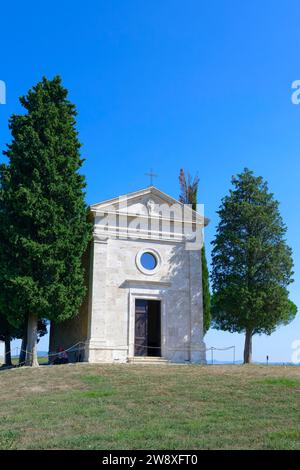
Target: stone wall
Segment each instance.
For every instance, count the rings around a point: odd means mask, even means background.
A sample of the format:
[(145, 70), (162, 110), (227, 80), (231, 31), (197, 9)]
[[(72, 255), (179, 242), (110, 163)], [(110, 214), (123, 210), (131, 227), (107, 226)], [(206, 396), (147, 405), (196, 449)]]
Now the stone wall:
[[(133, 355), (134, 341), (134, 298), (144, 298), (161, 300), (162, 306), (162, 356), (174, 362), (180, 362), (191, 361), (200, 362), (204, 360), (203, 353), (199, 350), (204, 348), (202, 335), (201, 251), (186, 251), (184, 243), (164, 241), (106, 239), (94, 242), (93, 288), (90, 309), (90, 320), (89, 343), (87, 349), (87, 359), (91, 362), (126, 362), (128, 358)], [(145, 274), (139, 270), (136, 261), (138, 253), (149, 248), (154, 250), (159, 254), (160, 266), (156, 273), (150, 276)]]
[[(49, 352), (50, 355), (57, 352), (61, 346), (65, 350), (70, 348), (80, 342), (85, 343), (88, 336), (88, 311), (89, 289), (89, 272), (91, 253), (91, 248), (92, 244), (91, 243), (83, 257), (83, 263), (85, 271), (85, 282), (87, 290), (83, 303), (77, 316), (59, 324), (51, 323), (50, 331)], [(84, 360), (84, 344), (80, 344), (77, 348), (68, 352), (68, 357), (70, 362), (75, 362)], [(53, 359), (53, 356), (49, 356), (49, 360)]]

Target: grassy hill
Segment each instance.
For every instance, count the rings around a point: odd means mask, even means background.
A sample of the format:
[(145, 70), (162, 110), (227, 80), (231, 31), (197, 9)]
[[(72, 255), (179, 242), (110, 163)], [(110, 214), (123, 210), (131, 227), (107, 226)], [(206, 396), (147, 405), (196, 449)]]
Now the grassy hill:
[(202, 449), (300, 449), (300, 367), (262, 366), (174, 366), (96, 365), (78, 364), (35, 369), (25, 368), (0, 371), (0, 449)]

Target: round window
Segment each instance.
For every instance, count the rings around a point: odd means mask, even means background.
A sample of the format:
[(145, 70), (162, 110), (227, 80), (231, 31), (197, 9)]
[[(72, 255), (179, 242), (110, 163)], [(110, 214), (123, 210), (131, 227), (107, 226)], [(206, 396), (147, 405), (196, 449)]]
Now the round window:
[(159, 271), (161, 263), (161, 259), (159, 253), (151, 248), (139, 250), (137, 254), (136, 253), (136, 258), (135, 260), (137, 268), (144, 274), (149, 276), (155, 274)]
[(157, 264), (157, 260), (155, 256), (152, 253), (148, 252), (144, 252), (141, 257), (140, 260), (141, 264), (143, 268), (149, 270), (153, 270), (156, 268)]

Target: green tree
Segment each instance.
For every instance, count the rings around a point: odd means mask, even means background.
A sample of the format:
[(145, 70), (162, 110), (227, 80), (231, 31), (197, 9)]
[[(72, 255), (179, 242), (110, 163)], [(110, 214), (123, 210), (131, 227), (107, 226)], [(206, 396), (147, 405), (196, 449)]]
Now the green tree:
[(13, 139), (4, 153), (8, 158), (8, 164), (1, 165), (0, 172), (1, 202), (1, 221), (0, 280), (5, 299), (9, 299), (10, 306), (7, 312), (9, 322), (17, 326), (27, 320), (27, 345), (26, 364), (38, 366), (37, 355), (38, 319), (42, 318), (58, 322), (77, 315), (85, 293), (84, 274), (81, 260), (91, 236), (91, 224), (87, 222), (87, 209), (84, 199), (85, 178), (79, 172), (83, 161), (80, 156), (80, 145), (75, 125), (76, 109), (67, 98), (67, 90), (62, 86), (60, 77), (55, 77), (52, 81), (45, 78), (30, 90), (27, 95), (20, 98), (21, 105), (25, 108), (25, 115), (12, 115), (9, 124)]
[(268, 190), (267, 184), (262, 177), (256, 177), (250, 170), (245, 169), (243, 173), (232, 178), (233, 188), (223, 200), (218, 212), (220, 219), (216, 236), (213, 242), (212, 259), (212, 286), (213, 290), (212, 305), (212, 314), (214, 327), (225, 331), (245, 333), (244, 363), (251, 363), (252, 353), (252, 335), (262, 333), (270, 335), (279, 324), (287, 324), (295, 317), (297, 310), (296, 306), (289, 300), (287, 287), (292, 281), (293, 269), (292, 253), (285, 240), (286, 229), (279, 211), (279, 204)]
[[(204, 244), (201, 250), (202, 274), (202, 281), (203, 303), (203, 330), (205, 335), (210, 327), (211, 321), (211, 304), (209, 284), (209, 274), (205, 250), (205, 246)], [(198, 193), (199, 179), (196, 175), (193, 179), (190, 174), (186, 175), (184, 169), (180, 169), (179, 179), (180, 187), (180, 193), (179, 200), (184, 204), (190, 204), (195, 211), (197, 207), (197, 195)]]
[(12, 365), (11, 356), (11, 341), (18, 335), (19, 331), (9, 323), (7, 319), (4, 315), (0, 314), (0, 340), (5, 342), (5, 350), (4, 365), (6, 366), (10, 366)]
[[(12, 366), (11, 355), (11, 343), (12, 339), (16, 338), (20, 331), (18, 328), (10, 323), (7, 318), (7, 314), (9, 307), (9, 300), (5, 296), (5, 291), (1, 282), (0, 283), (0, 340), (5, 342), (5, 351), (4, 362), (5, 366)], [(4, 215), (3, 196), (3, 192), (1, 184), (0, 186), (0, 251), (0, 280), (2, 279), (5, 271), (5, 267), (3, 261), (3, 253), (5, 252), (4, 241), (3, 237), (4, 233), (3, 229), (4, 227)]]

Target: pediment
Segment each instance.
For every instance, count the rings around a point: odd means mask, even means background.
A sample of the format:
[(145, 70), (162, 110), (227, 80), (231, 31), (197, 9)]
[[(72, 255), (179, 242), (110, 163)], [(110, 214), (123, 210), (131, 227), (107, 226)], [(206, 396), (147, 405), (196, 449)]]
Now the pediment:
[[(95, 215), (99, 215), (112, 212), (122, 215), (123, 214), (129, 217), (134, 217), (138, 216), (155, 218), (156, 217), (164, 217), (178, 220), (182, 219), (183, 208), (190, 217), (193, 214), (197, 221), (203, 225), (203, 216), (194, 211), (190, 208), (184, 205), (177, 200), (159, 190), (158, 188), (153, 186), (131, 193), (130, 193), (94, 204), (90, 206), (91, 212)], [(208, 221), (206, 218), (204, 224), (207, 225)]]

